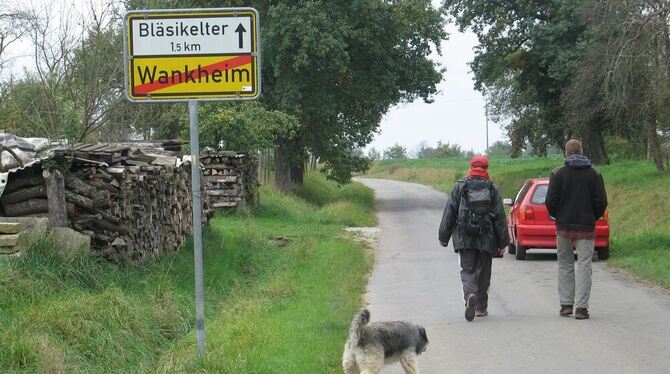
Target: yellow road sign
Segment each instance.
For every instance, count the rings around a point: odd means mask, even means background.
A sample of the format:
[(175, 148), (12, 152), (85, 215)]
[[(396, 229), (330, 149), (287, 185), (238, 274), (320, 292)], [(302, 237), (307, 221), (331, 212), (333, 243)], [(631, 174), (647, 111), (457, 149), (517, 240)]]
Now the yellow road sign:
[(133, 11), (127, 13), (124, 19), (125, 37), (124, 49), (126, 57), (125, 71), (127, 96), (132, 101), (143, 102), (154, 101), (219, 100), (240, 100), (257, 98), (260, 93), (260, 66), (258, 13), (253, 8), (230, 8), (226, 9), (200, 9)]

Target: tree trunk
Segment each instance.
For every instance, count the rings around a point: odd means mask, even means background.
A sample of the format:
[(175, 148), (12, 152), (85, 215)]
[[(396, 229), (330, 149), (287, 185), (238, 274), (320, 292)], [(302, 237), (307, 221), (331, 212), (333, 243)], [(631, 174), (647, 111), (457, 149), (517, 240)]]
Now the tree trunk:
[(602, 133), (602, 127), (599, 125), (605, 120), (597, 115), (592, 121), (590, 121), (582, 131), (582, 143), (585, 155), (589, 157), (594, 164), (609, 164), (609, 159), (606, 152), (604, 144), (604, 139)]
[(277, 187), (280, 191), (284, 192), (288, 192), (290, 188), (290, 173), (289, 154), (287, 145), (285, 140), (281, 139), (278, 143), (278, 146), (276, 150), (275, 165), (275, 183)]
[(293, 165), (291, 165), (290, 170), (290, 175), (291, 183), (297, 185), (302, 186), (304, 181), (304, 164), (305, 163), (301, 162), (300, 163)]
[(660, 145), (657, 128), (657, 118), (655, 110), (652, 110), (650, 114), (649, 120), (647, 124), (647, 135), (649, 147), (649, 151), (654, 161), (656, 168), (658, 172), (664, 172), (665, 170), (662, 153), (660, 147)]

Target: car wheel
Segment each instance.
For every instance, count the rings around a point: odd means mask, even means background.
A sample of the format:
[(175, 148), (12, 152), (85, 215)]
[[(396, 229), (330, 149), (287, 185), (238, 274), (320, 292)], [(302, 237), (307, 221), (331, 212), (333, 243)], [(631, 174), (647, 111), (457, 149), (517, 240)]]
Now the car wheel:
[(513, 255), (516, 253), (516, 247), (513, 242), (508, 245), (508, 254)]
[(526, 258), (526, 254), (527, 248), (519, 245), (518, 240), (515, 242), (516, 252), (516, 259), (519, 260), (525, 260)]
[(596, 248), (598, 260), (604, 260), (608, 259), (609, 255), (609, 247), (598, 247), (600, 248)]

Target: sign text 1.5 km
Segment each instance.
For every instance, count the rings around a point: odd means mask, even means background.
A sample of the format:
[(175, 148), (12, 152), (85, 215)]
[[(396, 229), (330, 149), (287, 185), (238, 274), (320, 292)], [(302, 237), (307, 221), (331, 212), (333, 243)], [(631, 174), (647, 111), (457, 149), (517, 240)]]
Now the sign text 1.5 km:
[(143, 102), (150, 101), (223, 100), (256, 99), (260, 93), (260, 66), (258, 13), (252, 8), (223, 9), (144, 10), (127, 12), (124, 20), (125, 36), (124, 40), (126, 88), (127, 97), (132, 101)]

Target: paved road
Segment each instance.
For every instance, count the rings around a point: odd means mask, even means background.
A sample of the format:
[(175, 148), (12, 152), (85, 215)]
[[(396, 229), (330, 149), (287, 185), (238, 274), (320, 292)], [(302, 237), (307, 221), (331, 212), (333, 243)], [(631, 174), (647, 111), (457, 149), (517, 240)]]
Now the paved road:
[[(368, 287), (368, 300), (373, 320), (408, 320), (424, 325), (431, 344), (419, 360), (421, 373), (562, 373), (670, 373), (670, 296), (655, 288), (643, 285), (607, 269), (603, 263), (594, 264), (594, 279), (590, 307), (591, 319), (583, 321), (558, 316), (556, 269), (556, 255), (549, 252), (529, 253), (527, 261), (518, 261), (506, 254), (504, 259), (494, 259), (488, 316), (469, 323), (464, 320), (458, 261), (452, 248), (441, 248), (437, 241), (437, 230), (447, 196), (431, 188), (415, 184), (384, 180), (362, 179), (363, 183), (375, 189), (381, 233), (376, 254), (376, 262)], [(402, 373), (399, 367), (387, 367), (384, 373)]]

